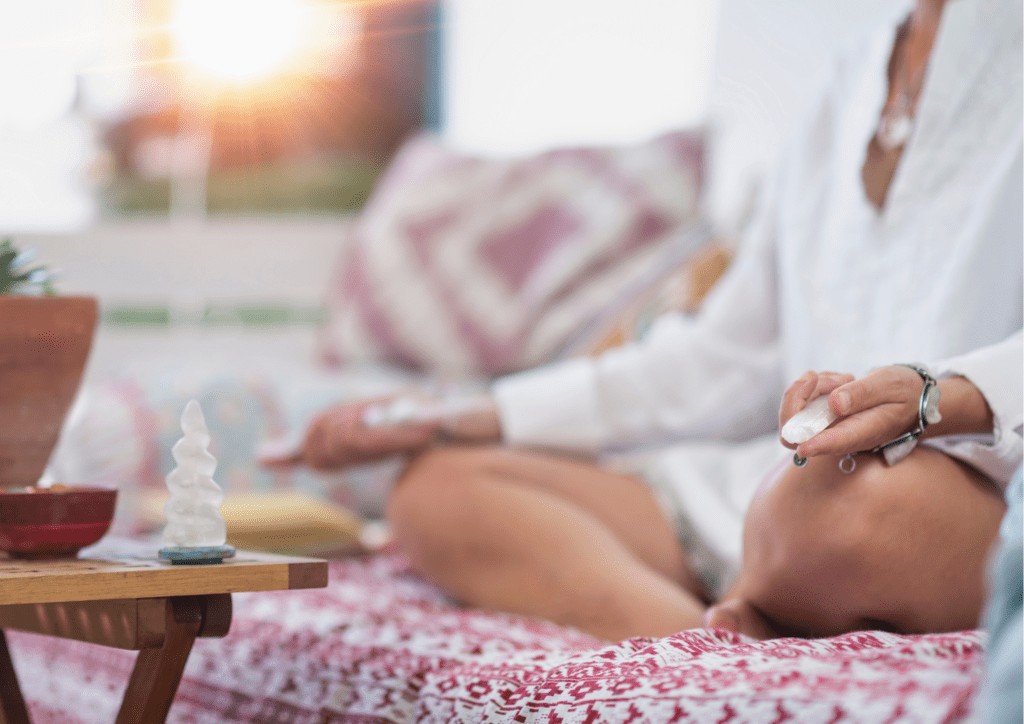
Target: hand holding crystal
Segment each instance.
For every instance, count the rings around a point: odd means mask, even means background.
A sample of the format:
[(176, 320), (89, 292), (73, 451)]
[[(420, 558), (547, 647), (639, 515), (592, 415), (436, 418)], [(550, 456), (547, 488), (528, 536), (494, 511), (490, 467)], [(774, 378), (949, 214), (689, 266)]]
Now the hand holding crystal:
[(260, 463), (269, 466), (304, 464), (315, 469), (330, 470), (381, 459), (394, 454), (411, 453), (441, 441), (456, 440), (465, 443), (492, 442), (500, 439), (500, 427), (492, 398), (487, 395), (464, 397), (439, 398), (415, 392), (388, 398), (344, 403), (328, 409), (314, 418), (301, 439), (269, 443), (259, 454)]
[(380, 460), (394, 454), (411, 452), (425, 447), (436, 440), (442, 423), (436, 419), (421, 421), (382, 421), (378, 424), (367, 424), (367, 418), (373, 418), (372, 411), (391, 402), (390, 398), (343, 403), (329, 408), (319, 414), (311, 421), (302, 437), (282, 444), (276, 442), (266, 446), (258, 455), (261, 464), (271, 467), (279, 466), (302, 465), (321, 470), (333, 470), (356, 464)]
[(858, 380), (848, 374), (808, 371), (784, 393), (779, 415), (780, 429), (815, 400), (823, 397), (827, 399), (827, 411), (835, 419), (826, 428), (808, 438), (782, 433), (782, 443), (804, 458), (825, 455), (841, 456), (873, 449), (917, 428), (923, 381), (921, 376), (911, 368), (899, 365), (876, 368)]

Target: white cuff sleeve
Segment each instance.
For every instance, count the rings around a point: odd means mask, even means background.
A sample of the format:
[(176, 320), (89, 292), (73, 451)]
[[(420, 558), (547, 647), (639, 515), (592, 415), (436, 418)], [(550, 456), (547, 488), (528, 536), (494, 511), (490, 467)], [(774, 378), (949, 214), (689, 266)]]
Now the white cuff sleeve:
[(591, 358), (578, 358), (501, 378), (493, 384), (492, 391), (497, 405), (505, 442), (517, 446), (539, 447), (577, 452), (596, 453), (607, 441), (601, 416), (597, 388), (595, 363)]
[(1021, 434), (1024, 420), (1024, 376), (1021, 369), (1024, 364), (1024, 346), (1020, 332), (1004, 341), (955, 358), (931, 364), (931, 373), (937, 377), (962, 376), (971, 381), (981, 392), (993, 413), (994, 436), (990, 442), (979, 442), (951, 437), (934, 439), (933, 444), (953, 456), (963, 459), (995, 480), (1004, 490), (1024, 458), (1024, 439)]

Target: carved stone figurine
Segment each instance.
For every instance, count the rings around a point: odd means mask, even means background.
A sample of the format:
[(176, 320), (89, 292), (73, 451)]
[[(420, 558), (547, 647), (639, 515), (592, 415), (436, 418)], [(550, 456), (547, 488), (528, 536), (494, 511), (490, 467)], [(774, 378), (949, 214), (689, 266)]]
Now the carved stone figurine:
[(211, 440), (199, 402), (192, 400), (187, 403), (181, 418), (181, 424), (184, 435), (171, 449), (177, 466), (165, 479), (172, 495), (163, 508), (168, 521), (163, 533), (163, 546), (159, 556), (174, 563), (215, 563), (235, 554), (234, 548), (226, 545), (226, 522), (218, 510), (225, 494), (212, 477), (217, 461), (207, 448)]

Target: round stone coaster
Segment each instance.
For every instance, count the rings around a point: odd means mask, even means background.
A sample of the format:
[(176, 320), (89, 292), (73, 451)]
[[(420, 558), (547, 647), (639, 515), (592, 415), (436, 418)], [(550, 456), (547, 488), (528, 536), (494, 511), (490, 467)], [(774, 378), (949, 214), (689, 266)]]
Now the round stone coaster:
[(200, 565), (221, 563), (223, 559), (233, 557), (236, 551), (234, 547), (226, 545), (220, 546), (178, 547), (168, 547), (159, 549), (159, 558), (169, 561), (173, 564)]

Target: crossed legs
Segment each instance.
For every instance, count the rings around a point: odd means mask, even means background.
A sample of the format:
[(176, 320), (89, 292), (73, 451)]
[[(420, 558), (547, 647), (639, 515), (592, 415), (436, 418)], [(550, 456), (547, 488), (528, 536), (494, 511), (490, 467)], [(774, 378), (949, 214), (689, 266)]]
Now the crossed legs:
[(424, 453), (410, 464), (389, 500), (388, 517), (398, 542), (416, 568), (458, 599), (475, 606), (543, 617), (613, 641), (639, 635), (658, 637), (702, 625), (705, 610), (675, 534), (646, 483), (570, 459), (498, 448), (443, 448)]
[[(411, 463), (389, 500), (388, 515), (398, 543), (416, 568), (458, 599), (475, 606), (542, 617), (613, 641), (637, 635), (659, 637), (704, 624), (705, 604), (675, 534), (645, 482), (578, 461), (502, 448), (443, 448), (424, 453)], [(984, 599), (984, 565), (1005, 508), (997, 489), (977, 472), (936, 451), (921, 446), (899, 464), (890, 468), (877, 456), (860, 455), (853, 475), (840, 474), (834, 458), (814, 458), (804, 469), (787, 466), (766, 480), (747, 513), (744, 537), (744, 564), (734, 589), (710, 613), (710, 624), (766, 638), (782, 635), (821, 636), (874, 627), (915, 634), (975, 627)]]

